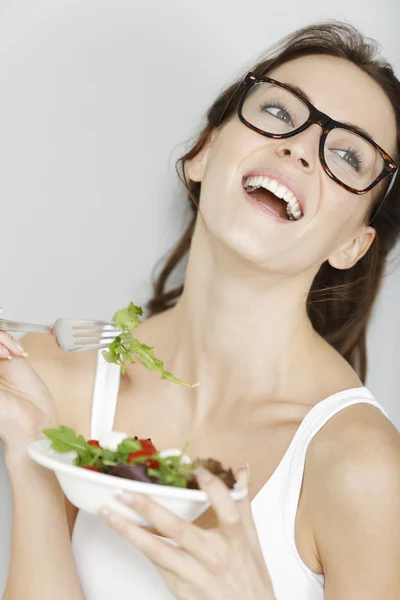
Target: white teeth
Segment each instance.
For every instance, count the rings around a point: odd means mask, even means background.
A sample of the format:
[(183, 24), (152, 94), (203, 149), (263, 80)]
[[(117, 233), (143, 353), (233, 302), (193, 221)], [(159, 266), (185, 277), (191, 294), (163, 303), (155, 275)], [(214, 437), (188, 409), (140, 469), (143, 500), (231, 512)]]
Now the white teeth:
[(293, 192), (287, 191), (286, 191), (283, 197), (284, 200), (288, 202), (291, 198), (294, 198), (293, 194), (291, 193)]
[(294, 196), (287, 201), (290, 208), (293, 214), (294, 214), (295, 211), (300, 211), (301, 213), (300, 207), (296, 198)]
[(279, 186), (279, 184), (274, 180), (269, 180), (268, 184), (267, 185), (267, 189), (273, 193), (275, 194)]
[(249, 192), (253, 191), (258, 188), (261, 187), (272, 192), (273, 194), (287, 202), (287, 213), (290, 220), (298, 220), (303, 214), (300, 208), (298, 201), (291, 191), (283, 185), (274, 180), (264, 176), (254, 176), (246, 179), (244, 183), (245, 189)]
[(294, 217), (291, 210), (289, 205), (288, 204), (286, 211), (288, 215), (290, 220), (293, 220), (294, 218)]
[(299, 209), (294, 208), (294, 210), (288, 203), (287, 209), (287, 213), (289, 217), (289, 219), (293, 220), (298, 220), (302, 215), (302, 211)]
[(276, 196), (282, 199), (287, 192), (287, 188), (286, 187), (282, 185), (278, 185), (277, 190), (276, 188), (275, 194)]

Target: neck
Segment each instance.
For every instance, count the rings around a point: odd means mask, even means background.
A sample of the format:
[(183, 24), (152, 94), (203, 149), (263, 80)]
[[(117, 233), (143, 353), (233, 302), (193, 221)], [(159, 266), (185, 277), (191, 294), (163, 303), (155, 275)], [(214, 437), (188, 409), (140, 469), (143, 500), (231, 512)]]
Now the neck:
[(171, 311), (172, 352), (167, 359), (172, 371), (179, 373), (188, 381), (201, 381), (201, 386), (195, 390), (207, 404), (238, 401), (245, 396), (260, 401), (268, 395), (279, 397), (293, 387), (294, 377), (301, 378), (305, 372), (304, 365), (320, 347), (320, 339), (313, 329), (306, 312), (306, 301), (311, 279), (284, 276), (256, 268), (223, 246), (219, 240), (207, 238), (203, 231), (199, 232), (197, 227), (188, 264), (184, 291), (180, 300)]

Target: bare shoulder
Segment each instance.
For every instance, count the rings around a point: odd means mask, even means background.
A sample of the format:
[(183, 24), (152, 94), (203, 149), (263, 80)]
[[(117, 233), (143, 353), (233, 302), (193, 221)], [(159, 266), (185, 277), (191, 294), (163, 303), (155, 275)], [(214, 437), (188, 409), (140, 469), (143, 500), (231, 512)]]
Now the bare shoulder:
[(377, 485), (384, 484), (387, 479), (386, 485), (399, 480), (400, 468), (400, 434), (393, 424), (376, 408), (366, 403), (349, 406), (332, 417), (313, 439), (308, 449), (305, 474), (308, 501), (312, 507), (315, 515), (323, 511), (323, 505), (341, 497), (345, 500), (358, 500), (360, 494), (369, 491), (373, 492)]
[(389, 462), (393, 459), (398, 459), (400, 450), (400, 433), (393, 424), (379, 409), (367, 403), (360, 403), (348, 407), (331, 418), (310, 443), (308, 461), (308, 466), (312, 469), (325, 470), (328, 464), (332, 474), (340, 475), (346, 467), (363, 469), (366, 465), (370, 467), (376, 463)]
[(28, 353), (27, 360), (36, 371), (48, 387), (54, 398), (60, 424), (65, 424), (75, 428), (85, 435), (89, 421), (97, 353), (93, 352), (67, 353), (60, 349), (52, 336), (29, 334), (23, 337), (20, 341)]
[(334, 460), (342, 457), (346, 459), (366, 458), (371, 459), (371, 454), (376, 457), (376, 452), (382, 452), (399, 449), (400, 439), (400, 434), (393, 424), (379, 409), (368, 403), (358, 403), (342, 410), (331, 418), (314, 438), (310, 444), (309, 451), (310, 462), (318, 466), (322, 457), (324, 461), (331, 459), (334, 467), (336, 465), (340, 468), (340, 461)]
[(331, 418), (315, 437), (310, 445), (307, 457), (304, 481), (304, 490), (307, 520), (313, 533), (319, 561), (325, 576), (329, 579), (327, 597), (351, 597), (350, 590), (357, 580), (359, 589), (376, 590), (376, 596), (372, 593), (372, 597), (381, 597), (386, 580), (392, 582), (391, 595), (394, 590), (400, 594), (400, 577), (397, 566), (400, 559), (400, 434), (392, 423), (377, 409), (371, 405), (364, 403), (351, 406)]

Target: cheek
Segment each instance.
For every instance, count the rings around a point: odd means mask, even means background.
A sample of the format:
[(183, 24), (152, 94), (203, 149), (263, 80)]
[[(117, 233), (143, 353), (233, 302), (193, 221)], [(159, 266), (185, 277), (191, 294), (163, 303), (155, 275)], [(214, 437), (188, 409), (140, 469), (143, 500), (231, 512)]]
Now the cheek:
[(229, 145), (225, 143), (223, 146), (219, 145), (212, 149), (205, 170), (201, 186), (201, 201), (203, 205), (203, 209), (206, 209), (210, 204), (215, 206), (216, 201), (219, 205), (224, 203), (224, 198), (229, 198), (231, 191), (237, 187), (237, 168), (239, 160), (236, 148), (234, 144)]
[(329, 181), (325, 189), (326, 193), (323, 199), (324, 210), (323, 210), (325, 217), (331, 221), (331, 227), (346, 234), (350, 230), (356, 226), (365, 222), (366, 215), (372, 202), (372, 191), (363, 195), (354, 194), (340, 187), (333, 182)]
[(313, 226), (313, 233), (314, 247), (320, 248), (321, 252), (320, 258), (325, 259), (350, 238), (365, 221), (366, 212), (372, 200), (370, 194), (358, 196), (347, 191), (337, 185), (338, 189), (327, 189), (331, 186), (327, 186)]

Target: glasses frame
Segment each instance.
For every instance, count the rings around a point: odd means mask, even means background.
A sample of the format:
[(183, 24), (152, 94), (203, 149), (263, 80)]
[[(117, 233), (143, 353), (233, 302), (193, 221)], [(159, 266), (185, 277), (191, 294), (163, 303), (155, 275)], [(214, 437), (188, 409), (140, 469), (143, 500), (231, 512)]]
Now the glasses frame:
[[(319, 125), (322, 129), (319, 146), (319, 155), (320, 161), (325, 171), (332, 180), (345, 189), (355, 194), (360, 195), (368, 192), (386, 177), (390, 177), (391, 181), (382, 201), (380, 206), (392, 188), (398, 172), (398, 166), (392, 158), (376, 143), (362, 132), (357, 129), (335, 120), (330, 117), (318, 109), (299, 93), (288, 85), (266, 76), (261, 77), (250, 71), (236, 89), (227, 104), (219, 121), (221, 121), (229, 105), (237, 93), (241, 93), (237, 108), (238, 117), (243, 124), (252, 130), (266, 137), (276, 139), (283, 139), (292, 137), (302, 132), (314, 124)], [(340, 128), (345, 129), (358, 135), (369, 143), (379, 152), (383, 159), (384, 163), (384, 167), (382, 171), (374, 181), (366, 188), (358, 190), (345, 184), (334, 175), (326, 163), (324, 156), (324, 152), (325, 142), (329, 132), (336, 128)], [(260, 129), (253, 125), (244, 118), (242, 110), (245, 101), (251, 89), (258, 84), (264, 82), (273, 84), (285, 89), (293, 94), (309, 108), (309, 117), (305, 123), (295, 130), (287, 133), (279, 134), (268, 133)]]

